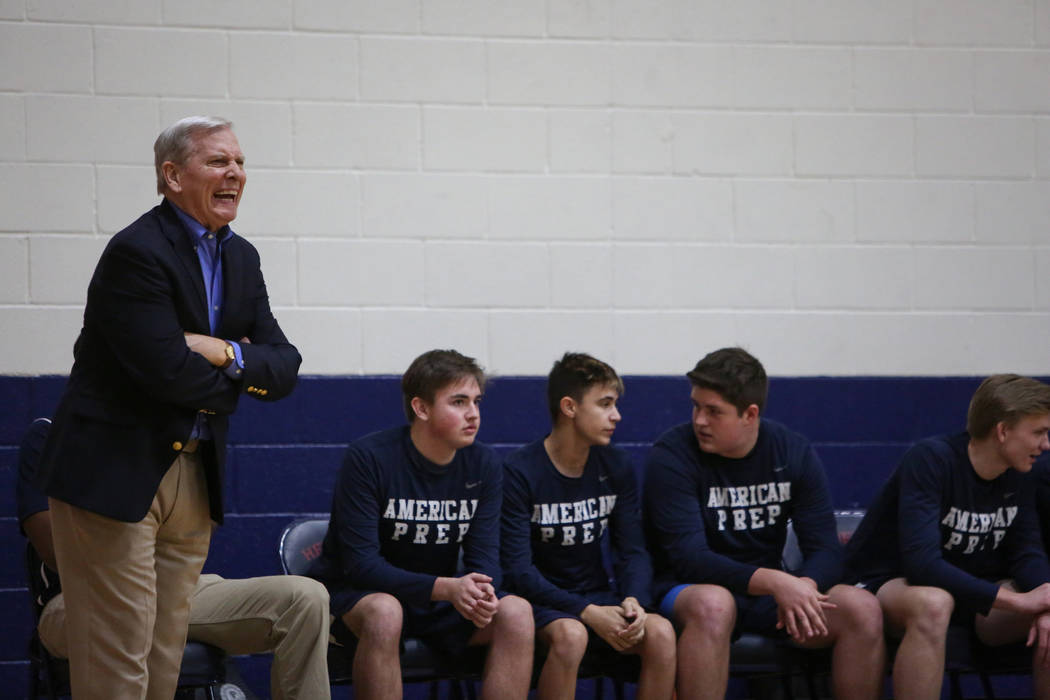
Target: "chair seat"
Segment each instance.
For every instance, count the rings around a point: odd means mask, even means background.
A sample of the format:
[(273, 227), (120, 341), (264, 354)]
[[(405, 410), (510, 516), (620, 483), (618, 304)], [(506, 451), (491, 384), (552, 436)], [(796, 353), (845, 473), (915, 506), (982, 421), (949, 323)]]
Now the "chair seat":
[[(401, 669), (403, 683), (420, 683), (448, 679), (476, 679), (481, 677), (485, 656), (485, 648), (470, 648), (461, 655), (452, 656), (433, 649), (417, 638), (407, 638), (402, 642)], [(344, 646), (331, 644), (328, 651), (328, 665), (329, 677), (332, 684), (348, 684), (352, 682), (352, 665), (356, 645)]]

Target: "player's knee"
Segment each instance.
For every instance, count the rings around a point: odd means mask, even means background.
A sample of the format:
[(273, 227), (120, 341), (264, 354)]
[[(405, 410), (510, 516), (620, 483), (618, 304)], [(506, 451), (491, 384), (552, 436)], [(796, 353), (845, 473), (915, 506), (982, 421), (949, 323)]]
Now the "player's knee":
[(666, 618), (656, 615), (651, 615), (647, 618), (645, 638), (646, 657), (657, 659), (661, 665), (668, 665), (673, 667), (676, 653), (676, 635), (672, 624)]
[(500, 599), (498, 612), (495, 618), (495, 623), (500, 634), (511, 634), (523, 639), (527, 638), (530, 644), (534, 636), (534, 625), (531, 605), (523, 598), (516, 596), (510, 595)]
[(549, 649), (548, 654), (568, 663), (578, 663), (585, 653), (588, 641), (588, 632), (583, 623), (577, 620), (568, 618), (561, 618), (549, 624), (545, 630), (545, 636)]
[(390, 644), (397, 644), (400, 640), (403, 618), (403, 610), (397, 599), (387, 593), (375, 593), (367, 596), (357, 603), (344, 618), (352, 632), (363, 642), (377, 645)]
[(910, 615), (907, 622), (908, 626), (926, 635), (933, 635), (942, 636), (946, 633), (954, 608), (954, 598), (950, 593), (941, 588), (922, 586), (912, 587), (909, 593), (912, 599), (909, 607)]
[(732, 595), (727, 589), (712, 585), (690, 586), (682, 592), (675, 604), (675, 614), (685, 626), (706, 634), (724, 636), (731, 632), (736, 620), (736, 604)]
[(868, 592), (860, 589), (849, 589), (849, 594), (839, 606), (844, 617), (848, 628), (852, 634), (862, 636), (873, 641), (881, 641), (883, 637), (883, 613), (880, 605), (876, 597)]

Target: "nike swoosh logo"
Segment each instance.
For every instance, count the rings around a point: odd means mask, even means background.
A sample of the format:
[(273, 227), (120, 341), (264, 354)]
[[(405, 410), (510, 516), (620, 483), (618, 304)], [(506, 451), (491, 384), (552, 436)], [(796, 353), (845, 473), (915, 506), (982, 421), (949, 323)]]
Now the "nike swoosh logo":
[(786, 469), (788, 465), (782, 465), (780, 466), (774, 467), (772, 471), (775, 472), (780, 472)]
[(482, 483), (480, 480), (479, 481), (469, 482), (465, 483), (465, 488), (468, 489), (472, 489), (476, 487)]
[(599, 478), (599, 482), (604, 482), (608, 480), (608, 475), (600, 475)]

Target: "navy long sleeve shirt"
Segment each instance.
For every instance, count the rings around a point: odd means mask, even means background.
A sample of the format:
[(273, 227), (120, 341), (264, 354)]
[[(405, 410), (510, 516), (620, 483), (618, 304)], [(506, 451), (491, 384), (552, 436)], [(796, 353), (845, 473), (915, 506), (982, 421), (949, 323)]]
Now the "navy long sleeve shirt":
[(510, 454), (505, 463), (502, 526), (501, 559), (507, 588), (536, 604), (577, 615), (590, 603), (584, 593), (611, 589), (608, 575), (603, 563), (601, 537), (609, 533), (618, 596), (634, 596), (642, 606), (650, 605), (652, 570), (644, 542), (636, 481), (630, 459), (620, 448), (592, 446), (582, 476), (572, 478), (557, 471), (540, 439)]
[(819, 459), (806, 439), (773, 421), (761, 419), (756, 444), (746, 457), (736, 459), (702, 452), (689, 422), (668, 430), (654, 444), (646, 464), (644, 504), (656, 578), (655, 592), (659, 598), (677, 583), (710, 583), (723, 586), (735, 593), (746, 594), (751, 577), (759, 567), (781, 569), (788, 520), (792, 519), (804, 560), (801, 570), (793, 573), (813, 579), (822, 592), (842, 579), (842, 555), (825, 475)]
[(461, 547), (465, 572), (479, 572), (492, 577), (494, 587), (500, 587), (499, 548), (499, 522), (502, 470), (492, 448), (476, 443), (458, 450), (449, 465), (438, 465), (427, 460), (412, 444), (408, 425), (369, 435), (350, 445), (335, 486), (330, 524), (319, 559), (311, 574), (326, 583), (330, 590), (349, 588), (390, 593), (403, 602), (421, 608), (430, 601), (434, 584), (438, 576), (456, 576)]
[(905, 577), (911, 585), (935, 586), (951, 592), (959, 608), (986, 615), (998, 594), (998, 580), (1013, 578), (1024, 592), (1050, 580), (1050, 566), (1043, 550), (1033, 501), (1034, 483), (1028, 476), (1010, 469), (992, 481), (980, 478), (968, 457), (969, 435), (961, 433), (925, 439), (910, 448), (878, 495), (847, 546), (847, 564), (852, 576), (862, 579)]

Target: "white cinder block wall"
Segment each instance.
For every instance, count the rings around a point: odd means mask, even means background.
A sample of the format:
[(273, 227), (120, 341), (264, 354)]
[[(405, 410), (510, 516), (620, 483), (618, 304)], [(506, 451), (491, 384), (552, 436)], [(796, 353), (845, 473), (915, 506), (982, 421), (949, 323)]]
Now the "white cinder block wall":
[(0, 374), (67, 373), (89, 275), (107, 238), (154, 204), (151, 144), (160, 128), (185, 115), (210, 112), (233, 118), (248, 160), (249, 182), (235, 229), (259, 246), (274, 308), (311, 374), (399, 373), (419, 351), (437, 346), (460, 347), (499, 373), (541, 374), (565, 348), (589, 350), (628, 373), (678, 374), (709, 349), (737, 342), (751, 348), (775, 375), (1050, 373), (1050, 0), (223, 0), (0, 0)]

